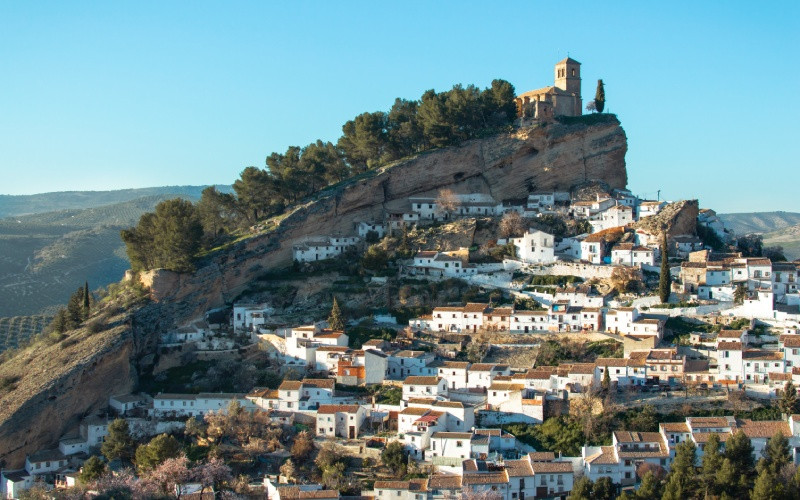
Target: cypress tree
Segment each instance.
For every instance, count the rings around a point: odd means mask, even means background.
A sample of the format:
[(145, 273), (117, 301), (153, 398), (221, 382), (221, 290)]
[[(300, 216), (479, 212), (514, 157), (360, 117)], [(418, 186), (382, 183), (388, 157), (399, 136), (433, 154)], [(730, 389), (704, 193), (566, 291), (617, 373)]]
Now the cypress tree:
[(595, 98), (595, 108), (598, 113), (602, 113), (604, 109), (605, 101), (604, 85), (602, 79), (599, 79), (597, 83), (596, 93)]
[(668, 258), (667, 235), (664, 229), (661, 246), (661, 262), (660, 277), (658, 289), (661, 303), (667, 303), (669, 299), (671, 286), (671, 278)]
[(333, 299), (333, 304), (328, 318), (328, 322), (329, 328), (335, 331), (343, 331), (345, 327), (345, 323), (340, 309), (337, 301), (335, 297)]
[(601, 383), (601, 387), (603, 391), (607, 392), (609, 391), (611, 386), (610, 373), (610, 368), (607, 366), (604, 371), (603, 378)]
[(83, 292), (83, 299), (84, 319), (87, 319), (89, 315), (90, 305), (90, 296), (88, 284), (88, 281), (85, 281)]
[(782, 413), (789, 415), (796, 412), (798, 400), (797, 397), (797, 391), (791, 380), (786, 382), (786, 383), (778, 401), (778, 405)]

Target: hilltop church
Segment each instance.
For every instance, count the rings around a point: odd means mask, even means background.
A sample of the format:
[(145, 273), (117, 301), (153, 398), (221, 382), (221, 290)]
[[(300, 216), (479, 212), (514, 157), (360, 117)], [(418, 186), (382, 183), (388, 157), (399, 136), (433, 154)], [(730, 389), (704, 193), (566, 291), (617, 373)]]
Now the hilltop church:
[(580, 69), (581, 63), (568, 57), (555, 64), (555, 79), (554, 86), (549, 86), (526, 92), (520, 95), (516, 99), (518, 117), (525, 119), (547, 120), (557, 116), (580, 116), (582, 112), (581, 85)]

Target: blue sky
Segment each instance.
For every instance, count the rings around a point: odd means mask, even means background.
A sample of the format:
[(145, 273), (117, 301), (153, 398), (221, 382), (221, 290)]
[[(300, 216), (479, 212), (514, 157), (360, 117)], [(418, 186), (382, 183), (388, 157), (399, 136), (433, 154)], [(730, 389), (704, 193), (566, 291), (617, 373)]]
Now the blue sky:
[(627, 161), (630, 187), (637, 194), (673, 199), (700, 197), (701, 204), (724, 212), (780, 210), (800, 211), (797, 192), (800, 175), (795, 142), (800, 131), (794, 109), (800, 78), (798, 59), (800, 2), (772, 2), (767, 9), (754, 2), (508, 2), (332, 2), (3, 2), (0, 8), (0, 195), (84, 189), (99, 190), (162, 185), (232, 183), (246, 165), (263, 166), (267, 154), (319, 139), (337, 141), (343, 123), (362, 111), (388, 110), (395, 97), (416, 98), (426, 89), (445, 90), (458, 83), (488, 86), (494, 77), (511, 81), (519, 93), (552, 83), (554, 63), (568, 54), (583, 63), (584, 100), (592, 98), (598, 77), (606, 83), (607, 110), (618, 114), (629, 138)]

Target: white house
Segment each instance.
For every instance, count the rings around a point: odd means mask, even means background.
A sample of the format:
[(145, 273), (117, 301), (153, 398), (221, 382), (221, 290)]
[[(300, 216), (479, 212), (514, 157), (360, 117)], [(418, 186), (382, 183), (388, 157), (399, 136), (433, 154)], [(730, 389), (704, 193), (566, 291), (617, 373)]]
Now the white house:
[(665, 205), (666, 207), (666, 202), (660, 201), (651, 201), (645, 200), (639, 202), (637, 209), (637, 218), (640, 219), (650, 216), (658, 214)]
[(522, 237), (509, 240), (515, 245), (517, 258), (526, 263), (533, 264), (548, 264), (555, 261), (554, 251), (555, 245), (554, 236), (545, 232), (536, 230), (528, 230)]
[(246, 303), (236, 303), (233, 307), (233, 326), (235, 331), (254, 331), (265, 324), (267, 319), (274, 311), (273, 309), (266, 304)]
[(593, 228), (593, 232), (597, 232), (615, 227), (625, 226), (632, 223), (634, 220), (632, 208), (628, 206), (619, 204), (611, 207), (603, 211), (595, 216), (596, 220), (590, 220), (590, 224)]
[(447, 396), (448, 390), (446, 380), (438, 377), (430, 376), (409, 376), (403, 381), (402, 388), (404, 401), (408, 401), (410, 398), (427, 397)]
[(428, 376), (436, 374), (436, 368), (432, 366), (428, 367), (434, 362), (434, 354), (430, 352), (405, 350), (396, 351), (388, 353), (387, 364), (387, 374), (388, 378), (396, 380), (401, 380), (409, 376)]
[(386, 225), (381, 223), (367, 222), (362, 221), (357, 224), (357, 232), (360, 238), (365, 239), (370, 232), (377, 234), (378, 238), (383, 238), (386, 233)]
[(356, 404), (350, 405), (326, 405), (319, 405), (317, 412), (316, 430), (317, 436), (326, 437), (340, 437), (346, 439), (357, 439), (362, 425), (366, 417), (366, 410), (361, 406)]
[(360, 239), (355, 236), (343, 237), (345, 236), (311, 236), (293, 244), (293, 257), (296, 262), (311, 262), (329, 259), (337, 256), (341, 254), (358, 243)]
[(655, 266), (655, 253), (653, 249), (632, 243), (619, 243), (612, 248), (611, 257), (611, 263), (616, 264), (639, 267), (643, 265), (651, 266)]
[(408, 268), (410, 273), (419, 275), (423, 275), (453, 277), (460, 277), (477, 274), (477, 268), (473, 265), (465, 262), (459, 257), (440, 252), (428, 251), (424, 251), (416, 254), (414, 258), (414, 263)]

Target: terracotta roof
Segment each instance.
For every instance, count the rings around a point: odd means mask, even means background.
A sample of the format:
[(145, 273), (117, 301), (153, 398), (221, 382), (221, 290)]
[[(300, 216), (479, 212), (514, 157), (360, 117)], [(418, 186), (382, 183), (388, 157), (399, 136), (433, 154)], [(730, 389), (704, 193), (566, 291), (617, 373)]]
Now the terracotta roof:
[(786, 347), (795, 348), (800, 347), (800, 335), (793, 335), (780, 335), (780, 342)]
[(720, 428), (726, 428), (731, 426), (731, 422), (725, 417), (688, 417), (688, 423), (693, 429), (698, 428), (707, 428), (711, 427)]
[(532, 462), (531, 467), (535, 474), (556, 473), (573, 473), (572, 463), (568, 462)]
[(689, 428), (686, 422), (677, 422), (675, 423), (661, 423), (659, 424), (661, 428), (664, 432), (679, 433), (689, 433)]
[(414, 407), (408, 407), (406, 408), (399, 413), (402, 415), (416, 415), (420, 416), (425, 414), (430, 410), (426, 408)]
[(432, 258), (436, 256), (438, 252), (434, 251), (420, 251), (422, 252), (418, 252), (415, 256), (415, 258)]
[(770, 438), (780, 431), (785, 438), (791, 436), (791, 431), (788, 422), (784, 421), (754, 421), (746, 419), (736, 421), (738, 429), (743, 431), (748, 438)]
[(483, 312), (490, 306), (488, 304), (480, 303), (468, 303), (463, 307), (464, 312), (470, 312), (474, 313)]
[(462, 486), (462, 480), (461, 475), (451, 474), (434, 474), (429, 477), (428, 484), (429, 489), (434, 490), (460, 490)]
[(467, 362), (449, 361), (444, 361), (442, 364), (442, 368), (461, 369), (465, 369), (469, 367), (471, 363)]
[(456, 408), (464, 408), (464, 404), (460, 402), (454, 401), (440, 401), (438, 400), (433, 403), (433, 406), (441, 407)]
[(597, 358), (595, 362), (596, 366), (613, 367), (624, 367), (628, 365), (628, 360), (624, 358)]
[(300, 390), (302, 386), (302, 381), (297, 381), (285, 380), (279, 385), (279, 390)]
[(600, 449), (601, 451), (593, 455), (586, 457), (585, 460), (588, 463), (596, 465), (607, 465), (619, 463), (615, 455), (613, 446), (601, 446)]
[(509, 367), (506, 365), (487, 363), (476, 363), (470, 366), (470, 371), (492, 371), (494, 370), (499, 371), (503, 371)]
[(527, 454), (529, 458), (532, 462), (545, 461), (551, 461), (555, 460), (555, 452), (531, 452)]
[(533, 470), (529, 461), (524, 459), (518, 460), (506, 460), (504, 463), (506, 471), (509, 477), (525, 477), (533, 475)]
[(374, 485), (374, 489), (391, 489), (396, 490), (423, 491), (427, 491), (427, 486), (428, 480), (423, 478), (421, 479), (414, 479), (407, 481), (375, 481)]
[(744, 330), (731, 330), (723, 329), (717, 334), (717, 338), (720, 339), (724, 338), (729, 339), (740, 339), (744, 333)]
[(358, 405), (320, 405), (317, 411), (318, 414), (324, 414), (347, 413), (357, 413), (361, 407)]
[(518, 384), (506, 382), (493, 382), (489, 388), (489, 390), (500, 391), (515, 391), (524, 389), (526, 387), (522, 384)]
[(742, 351), (743, 347), (742, 343), (738, 342), (718, 342), (717, 347), (718, 351)]
[(509, 481), (507, 472), (504, 469), (503, 471), (481, 472), (465, 472), (463, 475), (462, 482), (464, 486), (471, 485), (498, 484), (508, 483)]
[(330, 389), (334, 389), (335, 385), (335, 380), (331, 379), (303, 379), (301, 384), (305, 387), (310, 387)]
[(755, 360), (772, 361), (783, 361), (783, 352), (769, 351), (757, 350), (753, 350), (748, 350), (743, 353), (743, 359)]
[(708, 433), (699, 432), (691, 434), (696, 443), (706, 443), (712, 435), (717, 435), (721, 443), (726, 442), (732, 435), (726, 432), (716, 433)]
[(430, 386), (437, 385), (442, 380), (440, 377), (430, 376), (409, 376), (403, 381), (403, 385), (423, 385)]
[(462, 439), (469, 440), (473, 437), (473, 433), (461, 432), (440, 432), (434, 432), (431, 436), (435, 438), (452, 439)]

